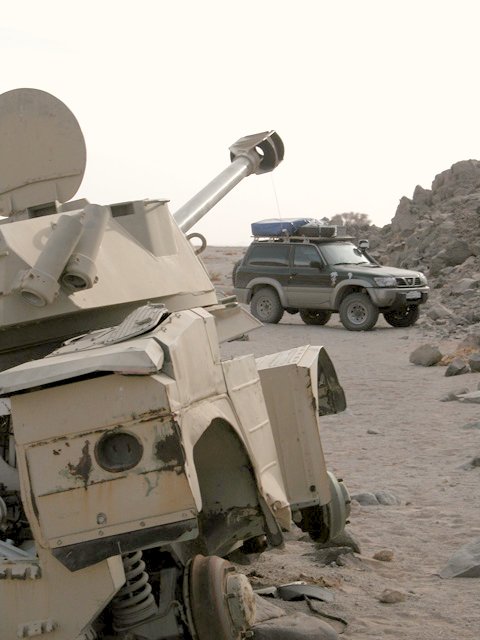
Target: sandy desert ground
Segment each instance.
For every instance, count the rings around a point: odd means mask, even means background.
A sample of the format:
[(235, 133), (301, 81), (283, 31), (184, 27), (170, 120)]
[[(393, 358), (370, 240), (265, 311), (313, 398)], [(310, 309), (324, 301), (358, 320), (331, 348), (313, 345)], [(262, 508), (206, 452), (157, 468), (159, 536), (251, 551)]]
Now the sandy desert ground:
[[(480, 425), (479, 405), (440, 401), (440, 397), (449, 391), (465, 387), (475, 391), (480, 381), (480, 372), (445, 378), (445, 367), (420, 367), (409, 363), (409, 355), (416, 346), (432, 341), (421, 328), (393, 329), (381, 319), (373, 332), (347, 332), (335, 316), (326, 327), (305, 326), (298, 317), (286, 314), (279, 325), (264, 326), (250, 333), (249, 340), (227, 343), (223, 348), (224, 358), (252, 352), (256, 356), (307, 344), (324, 345), (332, 359), (347, 396), (348, 408), (345, 413), (320, 419), (327, 466), (345, 481), (351, 493), (388, 491), (400, 498), (400, 504), (393, 506), (363, 506), (353, 501), (349, 529), (360, 544), (361, 554), (347, 556), (343, 566), (334, 565), (322, 566), (318, 561), (318, 546), (312, 542), (290, 534), (285, 549), (268, 552), (240, 569), (250, 576), (255, 587), (300, 580), (329, 586), (335, 595), (333, 604), (319, 603), (323, 612), (345, 619), (349, 626), (334, 624), (343, 637), (356, 639), (478, 640), (480, 636), (479, 580), (474, 578), (441, 579), (437, 573), (460, 546), (480, 536), (480, 493), (478, 489), (480, 468), (463, 469), (480, 451), (480, 430), (469, 425)], [(201, 256), (220, 292), (231, 293), (231, 268), (244, 249), (211, 247)], [(381, 603), (378, 597), (386, 589), (400, 591), (406, 599), (392, 604)], [(393, 551), (393, 559), (389, 562), (372, 559), (381, 550)], [(443, 353), (452, 353), (459, 345), (453, 341), (440, 344)]]

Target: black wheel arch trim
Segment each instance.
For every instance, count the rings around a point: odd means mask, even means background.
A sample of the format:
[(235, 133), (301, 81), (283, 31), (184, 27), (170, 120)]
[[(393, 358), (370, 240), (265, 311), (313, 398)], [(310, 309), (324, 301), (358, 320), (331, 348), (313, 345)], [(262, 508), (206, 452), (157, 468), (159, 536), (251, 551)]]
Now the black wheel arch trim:
[(249, 291), (249, 295), (248, 302), (250, 302), (256, 290), (265, 287), (270, 287), (274, 289), (279, 297), (281, 303), (283, 307), (287, 307), (285, 293), (282, 286), (275, 279), (271, 278), (255, 278), (248, 283), (246, 287)]
[(360, 279), (351, 278), (343, 281), (337, 285), (334, 291), (334, 295), (332, 309), (338, 310), (343, 299), (348, 295), (355, 292), (367, 293), (372, 300), (372, 297), (368, 289), (373, 288), (373, 285), (367, 281)]

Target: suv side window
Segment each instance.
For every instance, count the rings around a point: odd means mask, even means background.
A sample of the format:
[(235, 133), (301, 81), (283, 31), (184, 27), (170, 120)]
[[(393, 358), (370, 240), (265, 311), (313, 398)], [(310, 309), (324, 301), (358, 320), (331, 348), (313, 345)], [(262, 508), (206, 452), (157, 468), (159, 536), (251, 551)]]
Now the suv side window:
[(305, 244), (295, 246), (295, 250), (293, 263), (295, 267), (311, 267), (310, 263), (313, 261), (320, 262), (324, 263), (315, 247)]
[(289, 266), (289, 245), (284, 245), (278, 244), (274, 245), (270, 244), (257, 244), (252, 247), (248, 259), (249, 266)]

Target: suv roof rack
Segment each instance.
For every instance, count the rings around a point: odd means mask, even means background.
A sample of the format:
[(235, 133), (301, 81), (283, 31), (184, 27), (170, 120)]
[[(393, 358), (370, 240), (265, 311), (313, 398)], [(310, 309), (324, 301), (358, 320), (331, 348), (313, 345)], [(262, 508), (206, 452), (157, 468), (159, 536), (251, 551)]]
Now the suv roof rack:
[(311, 237), (290, 235), (292, 236), (253, 236), (253, 242), (275, 242), (286, 243), (290, 242), (299, 243), (330, 243), (338, 241), (353, 241), (357, 239), (353, 236), (342, 235), (331, 237)]

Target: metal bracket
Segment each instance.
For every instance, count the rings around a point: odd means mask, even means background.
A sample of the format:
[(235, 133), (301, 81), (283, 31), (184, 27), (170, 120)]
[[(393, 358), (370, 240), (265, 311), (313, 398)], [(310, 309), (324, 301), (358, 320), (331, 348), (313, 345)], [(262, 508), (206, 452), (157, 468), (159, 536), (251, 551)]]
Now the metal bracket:
[(27, 638), (34, 637), (46, 634), (55, 631), (57, 627), (57, 623), (52, 619), (50, 618), (46, 620), (33, 621), (25, 623), (21, 623), (18, 627), (17, 632), (17, 638)]

